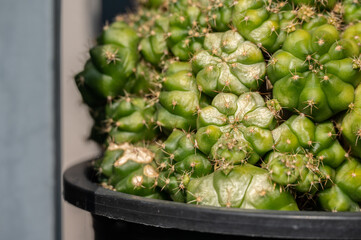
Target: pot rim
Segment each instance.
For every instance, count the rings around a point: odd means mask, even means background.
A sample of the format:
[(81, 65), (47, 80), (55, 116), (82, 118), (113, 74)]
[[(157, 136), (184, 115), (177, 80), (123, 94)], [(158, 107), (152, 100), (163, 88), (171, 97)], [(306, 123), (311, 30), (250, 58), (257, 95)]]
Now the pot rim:
[(361, 233), (361, 213), (341, 212), (334, 213), (330, 212), (304, 211), (250, 210), (193, 205), (163, 200), (150, 199), (109, 190), (90, 180), (95, 176), (92, 166), (92, 160), (81, 163), (67, 169), (63, 176), (63, 196), (66, 201), (93, 214), (116, 220), (120, 220), (157, 227), (168, 228), (218, 234), (245, 236), (308, 239), (320, 238), (325, 239), (360, 239)]

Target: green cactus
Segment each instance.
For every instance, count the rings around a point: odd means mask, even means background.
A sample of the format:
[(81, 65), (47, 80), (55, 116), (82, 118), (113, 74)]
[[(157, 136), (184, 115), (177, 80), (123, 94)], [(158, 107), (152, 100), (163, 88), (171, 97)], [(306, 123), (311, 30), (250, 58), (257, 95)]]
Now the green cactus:
[(112, 190), (130, 194), (152, 198), (163, 199), (164, 197), (156, 187), (156, 181), (159, 175), (154, 160), (156, 154), (148, 148), (135, 146), (126, 143), (120, 145), (114, 144), (110, 144), (107, 150), (105, 151), (104, 156), (98, 165), (100, 173), (105, 177), (106, 181), (103, 182), (102, 185)]
[(345, 140), (347, 144), (351, 147), (353, 155), (358, 156), (356, 157), (361, 157), (361, 85), (359, 86), (358, 86), (355, 92), (355, 101), (349, 105), (349, 112), (345, 115), (342, 121), (341, 128), (342, 136)]
[(283, 48), (275, 53), (271, 58), (267, 69), (268, 77), (274, 86), (273, 91), (273, 97), (278, 100), (283, 107), (293, 111), (297, 111), (302, 112), (310, 116), (315, 122), (321, 122), (346, 109), (353, 100), (354, 96), (354, 89), (361, 80), (361, 76), (360, 67), (353, 58), (359, 54), (359, 50), (356, 43), (347, 39), (340, 40), (339, 33), (335, 27), (329, 24), (325, 24), (310, 30), (299, 29), (289, 35), (284, 42)]
[(319, 193), (318, 194), (318, 200), (322, 209), (327, 211), (338, 212), (348, 211), (355, 212), (359, 212), (360, 210), (360, 205), (355, 202), (349, 198), (347, 194), (346, 194), (336, 185), (333, 186)]
[(211, 0), (207, 1), (203, 1), (202, 5), (203, 9), (203, 14), (207, 15), (208, 22), (213, 30), (219, 32), (224, 32), (232, 28), (231, 24), (232, 20), (232, 13), (233, 7), (236, 2), (237, 1), (231, 0)]
[(137, 0), (137, 3), (147, 8), (151, 8), (155, 9), (160, 7), (166, 3), (166, 1), (164, 0)]
[(210, 31), (205, 14), (202, 14), (201, 8), (197, 5), (197, 1), (192, 2), (187, 0), (180, 0), (176, 1), (171, 1), (169, 4), (169, 29), (167, 41), (169, 48), (174, 55), (182, 61), (188, 61), (192, 56), (192, 54), (202, 48), (202, 44), (204, 36)]
[(98, 45), (90, 50), (91, 59), (86, 64), (83, 71), (75, 77), (78, 85), (85, 86), (85, 89), (90, 89), (92, 94), (96, 95), (99, 98), (107, 99), (108, 98), (113, 98), (119, 95), (124, 95), (124, 87), (126, 86), (128, 79), (133, 73), (139, 58), (137, 48), (139, 39), (135, 31), (128, 26), (123, 22), (116, 22), (111, 25), (106, 27), (105, 28), (102, 34), (98, 39)]
[(286, 153), (272, 152), (267, 157), (265, 161), (265, 168), (270, 172), (271, 179), (282, 186), (289, 187), (294, 187), (297, 191), (305, 193), (313, 193), (321, 189), (323, 182), (327, 180), (318, 167), (321, 165), (321, 162), (309, 155), (308, 156), (301, 154), (290, 154)]
[(262, 156), (272, 149), (273, 144), (271, 131), (254, 126), (246, 127), (242, 124), (232, 128), (230, 132), (226, 132), (222, 134), (222, 135), (212, 147), (210, 153), (211, 158), (216, 162), (216, 168), (222, 168), (224, 169), (236, 164), (245, 164), (243, 163), (255, 164), (259, 161)]
[(238, 96), (231, 93), (220, 93), (213, 98), (212, 105), (201, 109), (198, 114), (197, 127), (199, 128), (210, 125), (221, 126), (242, 124), (247, 127), (254, 126), (266, 129), (272, 129), (276, 126), (276, 121), (272, 112), (267, 108), (264, 100), (259, 93), (253, 92), (249, 92)]
[(289, 210), (293, 211), (297, 211), (298, 207), (292, 195), (270, 181), (267, 171), (263, 169), (247, 164), (240, 166), (236, 166), (227, 174), (220, 170), (201, 178), (191, 180), (188, 186), (187, 193), (187, 202), (190, 203), (202, 205), (219, 206), (236, 208), (253, 209)]
[(142, 40), (140, 41), (139, 48), (145, 60), (155, 65), (161, 65), (166, 58), (169, 54), (167, 43), (167, 35), (169, 28), (169, 19), (162, 14), (158, 14), (150, 20), (150, 24), (143, 26), (145, 29), (143, 34), (142, 32)]
[(348, 26), (346, 30), (345, 30), (343, 34), (343, 38), (346, 39), (354, 40), (358, 46), (361, 51), (361, 22), (359, 23), (353, 24)]
[(359, 161), (353, 158), (349, 158), (338, 168), (336, 173), (335, 182), (339, 187), (343, 191), (354, 201), (358, 202), (359, 204), (361, 201), (361, 165)]
[(219, 93), (213, 100), (211, 105), (201, 109), (199, 113), (197, 122), (198, 130), (196, 134), (196, 138), (199, 149), (205, 154), (210, 156), (215, 162), (218, 167), (225, 168), (229, 165), (245, 163), (255, 164), (263, 155), (272, 149), (273, 143), (272, 135), (270, 129), (273, 129), (276, 124), (275, 118), (272, 112), (266, 107), (263, 98), (257, 93), (256, 92), (245, 93), (238, 97), (231, 93)]
[(232, 20), (234, 25), (242, 36), (261, 47), (266, 52), (274, 52), (280, 48), (288, 34), (294, 31), (304, 22), (308, 21), (315, 16), (315, 12), (313, 8), (309, 6), (302, 6), (295, 9), (286, 1), (275, 1), (253, 0), (239, 0), (234, 7)]
[(334, 8), (338, 1), (339, 0), (291, 0), (290, 2), (294, 4), (305, 5), (315, 6), (319, 8), (320, 9), (330, 9)]
[(309, 119), (302, 114), (299, 116), (293, 116), (278, 127), (272, 131), (274, 142), (274, 151), (268, 154), (263, 165), (270, 173), (272, 180), (283, 186), (289, 186), (294, 188), (300, 192), (309, 193), (313, 194), (330, 183), (332, 170), (340, 166), (344, 161), (347, 154), (337, 139), (337, 135), (334, 127), (331, 122), (325, 122), (316, 125)]
[(163, 128), (169, 130), (176, 128), (188, 130), (194, 129), (196, 126), (197, 111), (199, 110), (200, 100), (200, 94), (197, 87), (195, 79), (191, 71), (191, 66), (189, 63), (181, 62), (175, 62), (170, 64), (170, 65), (163, 80), (163, 88), (159, 95), (159, 102), (157, 105), (157, 124), (161, 129)]
[(325, 164), (333, 168), (336, 168), (344, 161), (346, 153), (337, 139), (337, 135), (334, 127), (331, 122), (326, 122), (315, 125), (312, 121), (303, 114), (299, 115), (300, 116), (292, 115), (288, 120), (272, 131), (274, 142), (274, 149), (279, 152), (284, 153), (298, 153), (305, 154), (309, 153), (321, 160), (323, 164)]
[(109, 130), (105, 115), (105, 106), (100, 106), (102, 107), (90, 108), (89, 112), (94, 122), (92, 128), (89, 138), (89, 139), (94, 141), (100, 145), (101, 147), (105, 147), (106, 145)]
[(90, 58), (75, 80), (84, 102), (90, 107), (90, 114), (94, 121), (91, 137), (106, 149), (102, 158), (95, 163), (100, 184), (111, 190), (145, 197), (204, 205), (251, 209), (294, 210), (313, 208), (328, 211), (360, 211), (361, 197), (361, 162), (353, 157), (361, 158), (361, 22), (359, 0), (276, 0), (138, 0), (135, 11), (117, 17), (114, 23), (105, 27), (95, 46), (90, 51)]
[(129, 77), (128, 82), (124, 88), (124, 92), (133, 94), (137, 96), (142, 96), (151, 95), (151, 94), (160, 90), (162, 86), (161, 83), (161, 75), (150, 63), (143, 61), (141, 61), (137, 66), (133, 75)]
[(223, 33), (210, 33), (205, 38), (203, 46), (204, 50), (200, 51), (193, 56), (192, 61), (192, 65), (193, 71), (197, 74), (196, 79), (200, 90), (207, 95), (213, 97), (220, 92), (230, 92), (239, 95), (245, 92), (259, 89), (262, 83), (266, 70), (266, 65), (261, 51), (257, 46), (250, 42), (245, 40), (236, 32), (230, 30)]
[(346, 23), (361, 21), (361, 1), (359, 0), (344, 0), (342, 1), (344, 13), (344, 19)]
[(360, 211), (361, 195), (361, 165), (359, 161), (353, 158), (349, 158), (336, 170), (336, 175), (333, 179), (333, 185), (332, 187), (320, 192), (318, 195), (318, 200), (320, 204), (321, 208), (327, 211), (332, 211), (336, 212), (341, 211)]
[(111, 142), (119, 143), (128, 142), (134, 143), (143, 140), (152, 140), (156, 136), (155, 125), (155, 107), (145, 99), (139, 98), (124, 97), (124, 98), (107, 105), (105, 110), (106, 118), (106, 125), (108, 129), (109, 135)]
[(158, 181), (158, 186), (168, 192), (173, 200), (183, 202), (185, 201), (185, 189), (190, 179), (201, 177), (212, 172), (212, 166), (206, 156), (197, 150), (198, 146), (194, 136), (194, 134), (175, 129), (162, 146), (162, 150), (167, 157), (158, 164), (160, 169), (161, 169)]

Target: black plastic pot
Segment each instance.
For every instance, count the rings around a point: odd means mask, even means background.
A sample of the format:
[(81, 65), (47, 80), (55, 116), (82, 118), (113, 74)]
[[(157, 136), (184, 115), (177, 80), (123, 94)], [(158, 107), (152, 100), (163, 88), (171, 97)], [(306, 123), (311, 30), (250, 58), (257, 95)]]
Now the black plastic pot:
[(198, 206), (160, 200), (149, 199), (111, 191), (103, 188), (93, 181), (94, 174), (90, 161), (77, 165), (67, 170), (63, 175), (64, 187), (64, 197), (66, 201), (93, 214), (93, 225), (95, 232), (95, 239), (120, 239), (126, 236), (126, 240), (135, 239), (155, 239), (159, 240), (168, 239), (176, 240), (181, 239), (208, 239), (248, 239), (252, 237), (273, 238), (306, 239), (361, 239), (361, 213), (300, 212), (290, 212), (232, 209)]

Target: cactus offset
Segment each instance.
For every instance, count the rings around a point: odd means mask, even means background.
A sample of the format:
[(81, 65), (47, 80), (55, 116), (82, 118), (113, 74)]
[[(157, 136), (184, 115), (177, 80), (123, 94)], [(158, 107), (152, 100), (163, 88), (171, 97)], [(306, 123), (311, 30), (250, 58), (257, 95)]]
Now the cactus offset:
[(361, 158), (361, 85), (356, 89), (355, 94), (355, 101), (349, 105), (349, 111), (345, 116), (342, 121), (341, 128), (342, 136), (345, 140), (347, 144), (351, 147), (353, 155), (354, 155)]
[(197, 141), (195, 139), (194, 134), (185, 132), (175, 129), (162, 146), (162, 150), (166, 156), (159, 165), (160, 167), (160, 176), (158, 181), (158, 185), (168, 192), (173, 200), (183, 202), (185, 201), (185, 190), (188, 184), (189, 180), (209, 174), (212, 172), (212, 166), (208, 159), (198, 149)]
[(189, 130), (194, 129), (196, 125), (197, 112), (199, 108), (200, 94), (197, 87), (195, 79), (191, 71), (191, 67), (189, 63), (175, 62), (170, 65), (163, 79), (163, 88), (159, 95), (159, 104), (157, 104), (157, 124), (161, 129), (164, 128), (171, 131), (174, 128)]
[(206, 36), (203, 46), (204, 50), (198, 52), (192, 59), (192, 65), (193, 71), (197, 74), (196, 78), (200, 91), (213, 98), (218, 92), (230, 92), (239, 95), (247, 91), (260, 89), (266, 70), (266, 65), (260, 49), (254, 44), (245, 40), (235, 31), (230, 30), (223, 33), (211, 33)]
[(342, 2), (344, 14), (344, 18), (347, 24), (348, 23), (360, 21), (361, 21), (361, 4), (360, 0), (344, 0)]
[(154, 160), (156, 154), (148, 148), (135, 146), (126, 143), (120, 145), (114, 144), (110, 144), (106, 151), (102, 160), (98, 165), (100, 173), (105, 176), (107, 180), (102, 184), (110, 189), (121, 192), (152, 198), (164, 199), (164, 198), (160, 192), (156, 187), (156, 180), (159, 175)]
[(141, 98), (132, 98), (127, 96), (106, 106), (106, 125), (108, 129), (109, 135), (111, 142), (119, 143), (128, 142), (135, 143), (144, 140), (152, 140), (156, 136), (155, 125), (155, 107), (145, 99)]
[(361, 80), (360, 67), (353, 64), (353, 57), (358, 56), (359, 52), (358, 46), (355, 42), (346, 39), (340, 40), (339, 33), (335, 27), (329, 24), (325, 24), (310, 30), (305, 30), (299, 29), (289, 35), (286, 39), (282, 49), (278, 51), (272, 56), (267, 69), (268, 77), (274, 85), (273, 90), (273, 97), (279, 101), (282, 107), (286, 108), (293, 111), (300, 111), (310, 116), (317, 122), (321, 122), (346, 109), (353, 100), (354, 94), (354, 88), (358, 85)]

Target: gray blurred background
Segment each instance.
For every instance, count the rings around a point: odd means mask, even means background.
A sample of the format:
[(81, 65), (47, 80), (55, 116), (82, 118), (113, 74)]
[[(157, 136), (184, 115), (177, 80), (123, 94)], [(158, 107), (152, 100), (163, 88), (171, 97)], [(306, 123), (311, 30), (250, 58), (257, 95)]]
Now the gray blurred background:
[(95, 0), (0, 0), (0, 127), (0, 239), (73, 240), (93, 239), (90, 214), (63, 201), (61, 193), (61, 175), (65, 169), (77, 163), (99, 155), (99, 149), (94, 143), (87, 141), (92, 123), (86, 106), (82, 102), (72, 77), (81, 70), (88, 56), (88, 49), (93, 45), (105, 22), (111, 21), (116, 14), (129, 8), (129, 1)]

